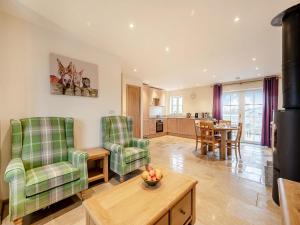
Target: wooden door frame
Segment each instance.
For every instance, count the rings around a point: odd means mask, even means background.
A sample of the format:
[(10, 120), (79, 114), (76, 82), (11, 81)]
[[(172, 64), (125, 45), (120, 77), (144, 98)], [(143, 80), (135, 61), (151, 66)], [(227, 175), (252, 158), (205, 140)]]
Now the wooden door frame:
[(142, 131), (142, 116), (141, 114), (142, 110), (142, 106), (141, 108), (142, 104), (141, 99), (142, 99), (141, 97), (142, 91), (141, 93), (142, 89), (141, 86), (129, 84), (126, 84), (126, 114), (128, 117), (128, 87), (134, 87), (139, 89), (139, 122), (140, 120), (139, 127), (139, 135), (138, 135), (141, 139)]

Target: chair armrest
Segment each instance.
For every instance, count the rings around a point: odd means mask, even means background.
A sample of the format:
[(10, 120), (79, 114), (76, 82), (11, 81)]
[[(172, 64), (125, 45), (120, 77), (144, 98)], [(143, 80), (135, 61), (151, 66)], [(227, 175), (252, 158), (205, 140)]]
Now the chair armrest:
[(13, 220), (24, 216), (25, 214), (25, 205), (26, 199), (25, 192), (26, 178), (26, 174), (23, 162), (22, 162), (21, 158), (13, 158), (9, 163), (6, 169), (5, 173), (4, 178), (6, 182), (9, 182), (9, 216), (10, 220)]
[(79, 169), (80, 175), (80, 184), (81, 190), (84, 190), (88, 188), (88, 171), (87, 166), (88, 154), (85, 152), (72, 148), (68, 148), (68, 161), (75, 167)]
[(148, 149), (149, 144), (149, 140), (146, 139), (132, 138), (130, 142), (130, 146), (135, 147), (136, 147), (144, 149)]
[(107, 142), (106, 141), (103, 145), (104, 148), (114, 153), (121, 154), (121, 155), (123, 154), (123, 150), (124, 150), (123, 146), (122, 146), (118, 144)]
[(24, 165), (21, 159), (22, 158), (15, 158), (11, 160), (8, 165), (5, 172), (5, 181), (10, 183), (11, 182), (16, 179), (23, 179), (25, 182), (25, 170)]
[(88, 154), (85, 152), (78, 150), (77, 150), (73, 148), (68, 148), (68, 161), (72, 163), (73, 166), (80, 169), (83, 164), (86, 164), (86, 162), (88, 158)]

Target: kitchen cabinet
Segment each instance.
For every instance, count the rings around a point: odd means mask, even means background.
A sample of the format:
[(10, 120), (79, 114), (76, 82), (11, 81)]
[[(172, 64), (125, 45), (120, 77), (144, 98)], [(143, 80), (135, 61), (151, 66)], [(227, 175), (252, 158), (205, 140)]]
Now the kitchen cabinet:
[(152, 135), (156, 134), (156, 119), (151, 119), (147, 120), (149, 121), (149, 134)]
[(185, 119), (181, 119), (182, 127), (182, 134), (191, 136), (194, 135), (195, 135), (194, 119), (193, 121), (193, 119), (183, 118)]
[(174, 133), (174, 134), (178, 133), (178, 119), (176, 118), (169, 118), (168, 117), (167, 122), (168, 133)]
[(195, 136), (194, 120), (193, 119), (185, 118), (168, 118), (167, 121), (167, 130), (168, 134), (185, 137), (192, 138), (196, 137)]
[(149, 127), (150, 129), (149, 124), (149, 120), (148, 119), (144, 119), (143, 122), (143, 136), (147, 136), (150, 135), (150, 132)]

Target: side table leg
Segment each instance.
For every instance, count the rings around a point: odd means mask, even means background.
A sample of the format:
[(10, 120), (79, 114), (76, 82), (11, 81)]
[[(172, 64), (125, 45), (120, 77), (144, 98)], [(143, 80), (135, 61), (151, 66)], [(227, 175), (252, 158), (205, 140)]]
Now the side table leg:
[(90, 221), (90, 217), (87, 211), (85, 212), (86, 216), (86, 225), (91, 225)]
[(104, 157), (103, 166), (104, 180), (106, 182), (108, 182), (108, 156), (106, 156)]

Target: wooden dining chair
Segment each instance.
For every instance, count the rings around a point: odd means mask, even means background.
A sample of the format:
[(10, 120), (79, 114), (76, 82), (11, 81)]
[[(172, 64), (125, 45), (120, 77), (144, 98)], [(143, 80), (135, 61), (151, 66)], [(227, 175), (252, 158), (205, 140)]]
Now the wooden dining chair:
[(238, 126), (238, 130), (236, 136), (234, 140), (227, 140), (227, 149), (228, 147), (229, 151), (232, 151), (233, 148), (235, 151), (235, 155), (236, 159), (238, 159), (237, 154), (238, 151), (239, 155), (240, 160), (241, 158), (240, 147), (240, 143), (242, 132), (242, 127), (243, 127), (242, 123), (239, 123)]
[(220, 149), (221, 139), (215, 136), (214, 125), (212, 121), (200, 121), (200, 128), (201, 146), (201, 150), (202, 154), (205, 146), (206, 150), (205, 152), (207, 153), (207, 148), (211, 147), (211, 149), (214, 153), (215, 149)]
[(202, 144), (201, 143), (201, 137), (200, 124), (200, 120), (196, 120), (195, 118), (194, 122), (195, 132), (196, 142), (196, 146), (195, 151), (199, 150), (198, 149), (198, 143)]

